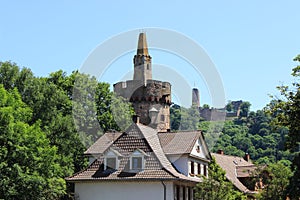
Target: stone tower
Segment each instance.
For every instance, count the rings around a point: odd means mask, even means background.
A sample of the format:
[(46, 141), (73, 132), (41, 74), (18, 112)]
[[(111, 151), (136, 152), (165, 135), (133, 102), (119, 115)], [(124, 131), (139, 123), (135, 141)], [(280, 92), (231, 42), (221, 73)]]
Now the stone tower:
[(170, 116), (171, 94), (171, 84), (168, 82), (164, 82), (156, 80), (152, 80), (152, 66), (151, 62), (152, 58), (149, 54), (148, 49), (145, 33), (140, 33), (138, 41), (137, 52), (133, 59), (134, 67), (134, 71), (133, 80), (128, 80), (125, 82), (119, 82), (114, 85), (114, 92), (118, 95), (123, 97), (131, 102), (134, 108), (135, 112), (140, 118), (140, 123), (150, 126), (156, 129), (161, 132), (167, 132), (170, 128)]
[(197, 88), (193, 88), (192, 91), (192, 105), (197, 105), (195, 106), (200, 107), (200, 103), (199, 90)]

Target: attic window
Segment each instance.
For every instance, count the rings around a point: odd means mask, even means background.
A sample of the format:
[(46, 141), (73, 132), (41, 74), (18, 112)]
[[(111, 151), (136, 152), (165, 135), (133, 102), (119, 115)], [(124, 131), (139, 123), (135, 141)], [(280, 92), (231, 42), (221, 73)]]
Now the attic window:
[(104, 170), (114, 169), (114, 170), (118, 168), (119, 163), (119, 159), (118, 158), (122, 156), (119, 152), (111, 148), (105, 153), (104, 164)]
[(107, 157), (106, 160), (105, 165), (105, 169), (116, 169), (117, 167), (117, 158), (115, 157)]
[(200, 153), (200, 145), (197, 145), (196, 149), (197, 153)]
[(130, 169), (136, 171), (140, 171), (144, 169), (145, 165), (145, 156), (147, 156), (147, 154), (143, 151), (139, 149), (138, 149), (134, 151), (131, 156), (130, 161)]
[(143, 168), (142, 161), (143, 163), (143, 158), (141, 157), (132, 157), (132, 169), (135, 170), (142, 170)]

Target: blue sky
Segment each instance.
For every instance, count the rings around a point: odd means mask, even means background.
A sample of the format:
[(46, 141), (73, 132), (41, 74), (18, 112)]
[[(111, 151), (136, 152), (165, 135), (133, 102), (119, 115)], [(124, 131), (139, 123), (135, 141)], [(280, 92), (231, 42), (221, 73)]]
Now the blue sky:
[[(147, 27), (154, 27), (176, 31), (190, 38), (199, 44), (206, 52), (215, 65), (222, 79), (227, 100), (246, 100), (252, 102), (252, 110), (262, 109), (270, 100), (267, 94), (277, 94), (275, 87), (281, 84), (287, 84), (292, 83), (291, 70), (296, 64), (292, 60), (299, 52), (300, 40), (299, 33), (300, 1), (240, 1), (236, 0), (220, 1), (180, 1), (176, 0), (168, 1), (68, 1), (64, 0), (58, 1), (1, 1), (0, 24), (0, 61), (12, 60), (22, 67), (28, 67), (38, 76), (46, 76), (50, 73), (60, 69), (69, 72), (80, 68), (92, 51), (103, 42), (115, 35), (136, 29), (144, 29), (147, 33)], [(189, 66), (185, 61), (169, 53), (155, 50), (150, 51), (154, 63), (171, 66), (181, 73), (191, 86), (198, 86), (201, 92), (201, 104), (206, 103), (210, 104), (209, 92), (202, 80), (187, 73)], [(133, 68), (132, 63), (134, 52), (130, 52), (122, 56), (112, 64), (112, 68), (123, 67), (127, 73)], [(111, 73), (99, 79), (112, 83), (122, 79), (123, 75)]]

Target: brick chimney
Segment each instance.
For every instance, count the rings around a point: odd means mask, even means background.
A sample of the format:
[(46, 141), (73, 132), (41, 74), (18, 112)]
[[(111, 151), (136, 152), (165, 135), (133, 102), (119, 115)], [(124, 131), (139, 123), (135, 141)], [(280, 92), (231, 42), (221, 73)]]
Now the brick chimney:
[(245, 159), (248, 163), (250, 161), (250, 157), (249, 153), (246, 153), (244, 157), (244, 161)]
[(219, 153), (217, 154), (224, 155), (224, 151), (221, 149), (220, 149), (216, 152)]

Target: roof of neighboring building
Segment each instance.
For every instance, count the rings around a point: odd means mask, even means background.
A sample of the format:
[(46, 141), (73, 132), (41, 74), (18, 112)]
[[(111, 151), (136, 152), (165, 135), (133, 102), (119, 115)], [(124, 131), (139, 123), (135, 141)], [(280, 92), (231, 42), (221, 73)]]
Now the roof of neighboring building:
[[(115, 135), (112, 139), (112, 133), (105, 134), (93, 145), (86, 151), (87, 154), (92, 155), (98, 155), (95, 161), (86, 169), (71, 176), (65, 179), (68, 181), (85, 181), (118, 180), (180, 180), (196, 182), (199, 181), (199, 178), (188, 177), (178, 172), (172, 165), (167, 158), (162, 149), (156, 130), (140, 124), (133, 124), (123, 133), (115, 133)], [(131, 154), (138, 149), (148, 155), (144, 157), (146, 161), (144, 169), (141, 171), (131, 171), (129, 168), (129, 162)], [(103, 155), (110, 150), (111, 149), (120, 153), (119, 160), (120, 160), (118, 169), (114, 170), (108, 169), (104, 170), (104, 159)]]
[(179, 132), (165, 133), (163, 132), (158, 134), (159, 140), (160, 138), (160, 143), (162, 147), (165, 154), (168, 155), (188, 154), (192, 154), (191, 153), (196, 142), (199, 138), (200, 138), (204, 148), (205, 152), (206, 156), (207, 154), (208, 159), (210, 159), (209, 151), (207, 146), (205, 142), (204, 141), (204, 137), (201, 131), (190, 131), (188, 132)]
[[(233, 183), (236, 188), (245, 193), (253, 193), (253, 191), (250, 191), (246, 186), (242, 184), (238, 178), (241, 177), (246, 177), (245, 173), (249, 171), (242, 170), (245, 169), (251, 169), (255, 168), (255, 165), (250, 162), (248, 162), (241, 157), (227, 155), (214, 153), (210, 154), (215, 158), (217, 163), (226, 173), (226, 178)], [(247, 177), (249, 177), (249, 173)]]
[(250, 177), (254, 172), (257, 168), (255, 165), (250, 165), (248, 166), (237, 166), (236, 169), (237, 177), (240, 178)]

